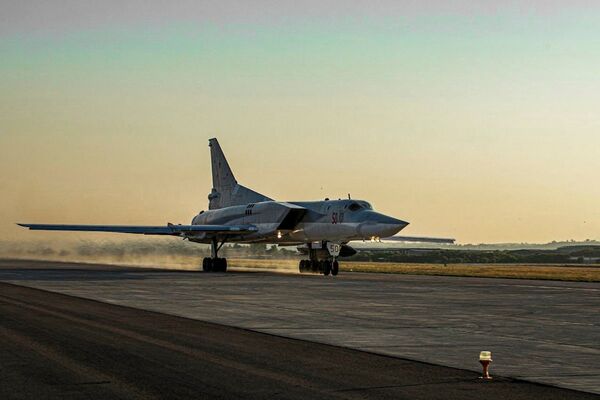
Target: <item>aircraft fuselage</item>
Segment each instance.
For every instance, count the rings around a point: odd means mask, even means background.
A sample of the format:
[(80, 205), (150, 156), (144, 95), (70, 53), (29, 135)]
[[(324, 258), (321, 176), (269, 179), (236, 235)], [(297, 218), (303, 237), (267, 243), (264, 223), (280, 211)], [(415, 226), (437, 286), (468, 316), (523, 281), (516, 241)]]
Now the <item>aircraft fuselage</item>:
[[(272, 243), (289, 245), (317, 241), (330, 241), (344, 243), (353, 240), (362, 240), (377, 237), (389, 237), (403, 229), (408, 223), (374, 211), (368, 202), (359, 200), (345, 199), (344, 200), (302, 201), (281, 202), (277, 201), (267, 201), (204, 211), (195, 216), (192, 221), (192, 225), (206, 225), (210, 224), (243, 226), (250, 225), (257, 228), (256, 232), (231, 239), (231, 241), (246, 243)], [(210, 238), (202, 232), (192, 237), (188, 237), (191, 241), (210, 243)]]

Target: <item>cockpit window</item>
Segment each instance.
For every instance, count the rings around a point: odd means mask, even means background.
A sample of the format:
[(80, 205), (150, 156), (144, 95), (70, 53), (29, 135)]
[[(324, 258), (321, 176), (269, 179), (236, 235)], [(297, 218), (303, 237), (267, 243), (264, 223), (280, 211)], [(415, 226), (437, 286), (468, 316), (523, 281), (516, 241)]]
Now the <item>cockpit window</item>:
[(371, 204), (365, 201), (361, 201), (360, 203), (365, 209), (372, 210), (372, 208)]
[(358, 203), (351, 203), (348, 207), (349, 210), (352, 211), (356, 211), (362, 208), (364, 208)]

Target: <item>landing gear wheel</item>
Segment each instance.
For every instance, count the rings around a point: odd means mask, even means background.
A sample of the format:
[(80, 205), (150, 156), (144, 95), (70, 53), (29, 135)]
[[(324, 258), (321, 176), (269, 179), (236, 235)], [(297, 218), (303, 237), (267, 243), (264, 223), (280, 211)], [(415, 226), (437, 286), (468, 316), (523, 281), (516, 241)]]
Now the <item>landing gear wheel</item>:
[(332, 276), (336, 276), (338, 274), (339, 270), (339, 264), (337, 260), (334, 260), (332, 264), (331, 270), (331, 274)]
[(311, 259), (310, 264), (310, 268), (312, 272), (317, 273), (320, 271), (320, 265), (319, 261), (312, 261)]
[(207, 272), (226, 272), (227, 268), (227, 262), (226, 258), (218, 258), (218, 252), (225, 243), (225, 240), (221, 240), (219, 244), (218, 238), (214, 237), (211, 242), (211, 257), (203, 259), (203, 270)]
[(224, 258), (215, 258), (213, 261), (213, 271), (218, 272), (226, 272), (227, 268), (227, 260)]
[(207, 257), (203, 259), (202, 266), (203, 272), (226, 272), (227, 268), (227, 260), (224, 258), (211, 258)]
[(330, 261), (328, 260), (324, 260), (322, 263), (322, 268), (323, 274), (324, 276), (328, 276), (330, 273), (332, 269), (332, 265)]
[(310, 261), (308, 260), (301, 260), (299, 264), (299, 269), (300, 273), (304, 273), (308, 271), (310, 267)]
[(202, 268), (204, 272), (211, 272), (212, 266), (211, 259), (207, 257), (205, 257), (204, 259), (203, 257)]

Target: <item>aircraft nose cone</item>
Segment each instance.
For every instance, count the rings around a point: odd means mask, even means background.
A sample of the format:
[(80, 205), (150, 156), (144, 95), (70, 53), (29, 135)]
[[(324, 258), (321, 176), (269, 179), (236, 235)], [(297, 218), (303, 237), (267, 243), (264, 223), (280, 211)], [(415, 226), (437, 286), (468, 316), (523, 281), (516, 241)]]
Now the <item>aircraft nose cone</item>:
[(363, 238), (379, 237), (383, 238), (392, 236), (408, 225), (409, 223), (380, 213), (372, 212), (368, 219), (359, 226), (359, 231)]
[(405, 226), (409, 223), (389, 216), (383, 215), (381, 214), (376, 222), (384, 224), (395, 225), (404, 227)]

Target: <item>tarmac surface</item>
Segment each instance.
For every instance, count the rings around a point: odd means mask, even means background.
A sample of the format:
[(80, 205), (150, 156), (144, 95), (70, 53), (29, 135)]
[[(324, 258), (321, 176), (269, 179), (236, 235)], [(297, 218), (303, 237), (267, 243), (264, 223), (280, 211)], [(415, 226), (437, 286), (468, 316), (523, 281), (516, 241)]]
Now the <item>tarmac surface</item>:
[[(164, 313), (170, 316), (114, 307), (132, 315), (104, 323), (108, 331), (119, 329), (123, 321), (135, 321), (138, 314), (148, 319), (171, 318), (198, 326), (170, 329), (169, 340), (176, 344), (191, 334), (207, 339), (202, 327), (215, 327), (205, 321), (306, 341), (288, 341), (304, 346), (298, 355), (308, 357), (315, 368), (325, 368), (329, 387), (311, 393), (314, 376), (285, 350), (265, 345), (264, 350), (251, 355), (254, 344), (245, 349), (247, 366), (264, 361), (262, 357), (273, 358), (266, 365), (280, 358), (298, 366), (297, 375), (307, 382), (298, 386), (284, 380), (264, 391), (276, 397), (291, 398), (302, 393), (310, 398), (356, 394), (352, 387), (367, 388), (357, 397), (424, 398), (471, 398), (475, 394), (484, 398), (538, 398), (594, 396), (536, 385), (508, 379), (499, 376), (517, 378), (600, 394), (600, 285), (593, 283), (374, 274), (344, 274), (335, 278), (310, 275), (240, 272), (221, 274), (125, 268), (110, 266), (22, 261), (0, 261), (0, 280), (90, 299)], [(28, 326), (44, 330), (45, 317), (16, 311), (10, 318), (3, 302), (1, 329), (18, 330), (5, 324), (14, 323), (28, 334)], [(491, 367), (494, 382), (480, 382), (475, 371), (481, 370), (476, 358), (481, 350), (491, 350), (494, 360)], [(229, 343), (235, 350), (220, 348), (214, 343), (216, 353), (240, 351), (237, 337), (228, 341), (226, 335), (219, 338), (221, 347)], [(64, 308), (84, 319), (96, 320), (97, 314), (71, 307)], [(416, 362), (409, 359), (453, 367), (430, 377), (427, 368), (445, 368)], [(90, 346), (128, 347), (118, 343), (104, 344), (89, 338), (81, 338)], [(375, 357), (371, 376), (366, 361), (350, 362), (353, 357)], [(414, 375), (400, 368), (400, 364), (381, 369), (374, 368), (391, 360), (404, 364)], [(38, 313), (56, 304), (48, 298), (37, 303)], [(233, 331), (275, 340), (289, 339), (233, 329)], [(325, 354), (323, 349), (348, 352), (340, 359)], [(145, 322), (145, 327), (152, 326), (163, 330), (161, 323)], [(234, 380), (222, 379), (222, 385), (230, 385)], [(347, 348), (322, 346), (311, 341)], [(337, 383), (328, 382), (339, 372)], [(193, 341), (183, 346), (203, 346)], [(153, 350), (149, 348), (147, 357), (153, 358)], [(211, 365), (197, 368), (212, 371)], [(2, 285), (2, 299), (8, 286)], [(29, 322), (19, 322), (19, 318), (30, 318)], [(187, 361), (179, 367), (186, 371)], [(549, 392), (530, 392), (526, 390), (544, 390)], [(109, 308), (106, 304), (87, 302)], [(196, 322), (171, 316), (191, 318)], [(83, 300), (60, 296), (75, 301)]]
[(479, 397), (489, 399), (592, 399), (594, 395), (503, 378), (489, 382), (479, 381), (476, 373), (331, 346), (284, 338), (230, 327), (119, 306), (7, 284), (0, 284), (0, 349), (1, 363), (0, 399), (139, 399), (196, 398), (226, 399), (239, 398), (265, 399), (269, 398), (296, 399), (461, 399)]

